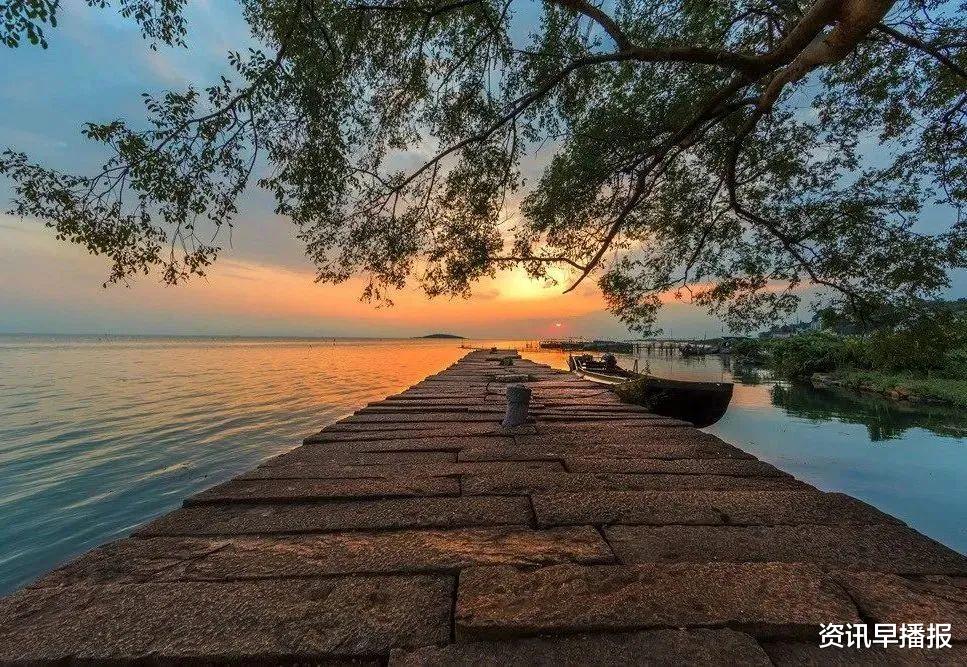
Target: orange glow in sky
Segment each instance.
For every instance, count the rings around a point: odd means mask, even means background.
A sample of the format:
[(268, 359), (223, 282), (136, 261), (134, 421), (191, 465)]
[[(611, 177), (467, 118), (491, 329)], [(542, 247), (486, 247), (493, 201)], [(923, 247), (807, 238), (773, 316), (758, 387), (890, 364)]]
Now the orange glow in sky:
[[(100, 287), (108, 271), (105, 259), (89, 256), (80, 248), (56, 241), (46, 230), (13, 222), (0, 230), (12, 242), (0, 248), (0, 304), (9, 312), (37, 312), (33, 319), (51, 319), (51, 326), (32, 324), (14, 325), (11, 330), (53, 332), (72, 328), (86, 331), (155, 330), (158, 323), (182, 330), (239, 333), (285, 330), (317, 335), (413, 335), (441, 331), (473, 336), (510, 336), (581, 335), (581, 329), (615, 325), (603, 311), (601, 296), (591, 281), (569, 294), (562, 294), (571, 276), (564, 274), (556, 275), (557, 285), (530, 279), (522, 269), (507, 270), (476, 285), (472, 298), (427, 298), (416, 285), (392, 295), (394, 305), (381, 307), (358, 300), (365, 283), (359, 278), (338, 286), (315, 283), (311, 267), (293, 268), (237, 259), (227, 252), (211, 269), (207, 279), (195, 279), (183, 286), (165, 287), (154, 275), (134, 281), (130, 286)], [(77, 324), (54, 324), (67, 319)], [(587, 320), (584, 324), (572, 325), (573, 320)]]
[[(562, 293), (576, 276), (564, 270), (551, 274), (556, 283), (531, 279), (521, 267), (507, 270), (476, 285), (471, 298), (427, 298), (416, 285), (393, 295), (394, 306), (381, 307), (358, 300), (365, 283), (360, 278), (335, 286), (315, 283), (310, 265), (300, 257), (283, 265), (240, 257), (237, 252), (226, 252), (211, 269), (207, 279), (196, 279), (184, 286), (166, 287), (154, 275), (136, 280), (129, 286), (101, 287), (109, 269), (105, 259), (90, 256), (81, 248), (57, 241), (42, 226), (0, 217), (0, 312), (6, 313), (0, 331), (48, 333), (168, 333), (341, 336), (411, 336), (440, 331), (478, 338), (534, 339), (545, 337), (627, 338), (628, 330), (604, 310), (602, 295), (591, 279), (569, 294)], [(681, 317), (690, 318), (695, 334), (720, 331), (718, 326), (671, 294), (664, 295), (676, 334), (685, 335)]]

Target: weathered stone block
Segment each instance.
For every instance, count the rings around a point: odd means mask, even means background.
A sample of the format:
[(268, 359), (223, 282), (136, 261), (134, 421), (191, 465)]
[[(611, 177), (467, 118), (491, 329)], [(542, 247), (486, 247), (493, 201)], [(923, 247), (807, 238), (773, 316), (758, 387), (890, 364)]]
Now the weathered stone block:
[(651, 665), (655, 667), (669, 665), (693, 665), (722, 666), (743, 665), (771, 667), (770, 659), (750, 635), (727, 630), (660, 630), (636, 633), (581, 635), (569, 637), (546, 637), (495, 642), (456, 643), (441, 647), (426, 647), (411, 651), (395, 649), (390, 658), (390, 667), (409, 667), (451, 665), (472, 665), (480, 667), (502, 667), (519, 665), (578, 666)]
[(456, 462), (457, 450), (431, 450), (411, 452), (407, 451), (372, 452), (360, 451), (326, 451), (318, 447), (300, 446), (286, 453), (274, 457), (262, 463), (259, 467), (288, 467), (298, 465), (333, 466), (368, 466), (393, 464), (408, 465), (437, 462)]
[(335, 479), (364, 478), (381, 479), (454, 476), (469, 474), (497, 474), (520, 469), (537, 471), (564, 472), (563, 464), (555, 461), (499, 462), (436, 462), (420, 464), (381, 465), (284, 465), (261, 466), (236, 478), (249, 480), (258, 479)]
[(463, 480), (463, 492), (467, 494), (502, 494), (543, 493), (558, 491), (655, 490), (732, 489), (791, 489), (805, 486), (789, 477), (742, 477), (719, 475), (622, 474), (618, 473), (560, 473), (519, 470), (497, 475), (466, 475)]
[(885, 623), (951, 623), (953, 641), (967, 642), (967, 577), (928, 576), (918, 577), (904, 577), (874, 572), (861, 573), (853, 572), (844, 572), (836, 574), (836, 579), (850, 594), (864, 616), (872, 622)]
[(454, 436), (440, 435), (439, 437), (415, 438), (400, 437), (328, 442), (301, 446), (282, 456), (271, 460), (270, 464), (277, 465), (295, 463), (312, 463), (325, 461), (331, 455), (345, 453), (380, 452), (394, 452), (402, 454), (420, 452), (458, 452), (465, 448), (478, 447), (505, 446), (513, 443), (513, 436)]
[(448, 576), (411, 576), (407, 577), (363, 577), (211, 583), (207, 582), (95, 585), (29, 589), (0, 601), (0, 661), (123, 661), (148, 660), (163, 662), (198, 660), (209, 662), (252, 661), (271, 662), (387, 654), (392, 648), (430, 644), (448, 639), (453, 579)]
[(521, 441), (531, 441), (530, 437), (521, 437), (515, 445), (506, 444), (502, 445), (492, 444), (466, 447), (461, 450), (459, 459), (464, 460), (528, 460), (549, 459), (562, 460), (579, 457), (598, 459), (625, 459), (629, 460), (652, 459), (668, 460), (689, 459), (707, 460), (712, 459), (734, 459), (755, 460), (752, 456), (744, 453), (740, 455), (713, 442), (694, 442), (678, 443), (673, 447), (654, 443), (596, 444), (592, 441), (581, 443), (561, 443), (547, 442), (543, 444), (521, 444)]
[(854, 525), (749, 526), (745, 527), (723, 526), (611, 526), (605, 529), (606, 537), (621, 563), (676, 562), (806, 562), (839, 567), (901, 573), (930, 574), (967, 574), (967, 558), (905, 526), (897, 524)]
[[(472, 413), (464, 410), (460, 411), (392, 412), (368, 412), (358, 413), (342, 420), (331, 430), (354, 430), (360, 428), (367, 431), (370, 425), (379, 425), (377, 429), (390, 424), (422, 425), (439, 422), (450, 424), (473, 422), (480, 422), (493, 423), (493, 418), (487, 413)], [(368, 426), (362, 427), (363, 423)]]
[(934, 665), (952, 667), (963, 667), (967, 662), (967, 645), (955, 645), (949, 649), (934, 650), (891, 647), (887, 649), (879, 648), (860, 649), (850, 648), (819, 647), (818, 638), (812, 642), (763, 642), (762, 646), (776, 667), (799, 667), (805, 665), (816, 667), (897, 667), (913, 665)]
[(541, 530), (519, 527), (489, 527), (446, 530), (419, 530), (336, 533), (271, 537), (162, 537), (139, 539), (127, 538), (97, 549), (55, 571), (34, 585), (45, 587), (81, 583), (176, 581), (311, 577), (356, 574), (385, 574), (447, 572), (477, 565), (531, 565), (575, 562), (588, 564), (613, 562), (613, 555), (599, 533), (591, 527), (575, 527)]
[[(670, 427), (684, 426), (685, 423), (671, 418), (645, 413), (625, 413), (559, 408), (545, 408), (539, 411), (541, 418), (540, 423), (544, 426), (553, 426), (557, 422), (566, 421), (575, 423), (581, 426), (603, 422), (612, 423), (616, 420), (621, 420), (623, 427), (632, 425), (637, 428)], [(601, 424), (603, 428), (607, 428), (606, 424)]]
[(843, 494), (823, 493), (814, 490), (768, 491), (738, 489), (734, 490), (678, 491), (618, 491), (535, 494), (533, 500), (538, 525), (611, 524), (646, 525), (681, 524), (712, 525), (774, 525), (811, 523), (828, 524), (898, 523), (898, 521), (868, 505)]
[(287, 479), (231, 480), (185, 500), (185, 506), (214, 503), (263, 502), (280, 502), (319, 499), (331, 500), (342, 499), (456, 495), (460, 492), (459, 481), (444, 477), (424, 477), (419, 478), (355, 479), (313, 479), (291, 480)]
[(523, 497), (481, 497), (434, 497), (351, 502), (264, 504), (206, 505), (184, 508), (162, 516), (136, 531), (136, 535), (222, 535), (295, 533), (416, 528), (450, 528), (454, 527), (528, 524), (531, 519), (530, 503)]
[[(571, 448), (612, 446), (633, 451), (640, 448), (645, 456), (673, 458), (707, 458), (713, 454), (717, 457), (753, 458), (748, 454), (716, 437), (690, 427), (664, 427), (639, 421), (625, 422), (621, 421), (606, 426), (594, 423), (550, 424), (539, 424), (539, 433), (531, 436), (520, 436), (517, 444), (524, 445), (552, 446), (559, 448)], [(689, 455), (690, 450), (708, 452), (705, 456)]]
[(758, 460), (722, 458), (718, 459), (674, 459), (577, 457), (566, 459), (567, 469), (572, 472), (654, 473), (707, 475), (707, 474), (749, 477), (758, 476), (784, 476), (788, 474), (767, 463)]
[[(493, 420), (489, 414), (465, 413), (438, 413), (438, 419), (430, 420), (421, 419), (425, 415), (399, 414), (362, 415), (358, 417), (349, 417), (324, 428), (323, 433), (331, 434), (340, 433), (401, 432), (415, 430), (440, 430), (459, 429), (454, 435), (473, 435), (479, 433), (478, 429), (482, 429), (482, 434), (490, 433), (500, 423)], [(381, 418), (370, 421), (369, 418)], [(383, 437), (393, 437), (391, 434)]]
[[(509, 431), (500, 427), (498, 419), (492, 422), (464, 422), (452, 424), (438, 424), (436, 428), (425, 427), (411, 428), (401, 428), (402, 424), (389, 424), (379, 425), (379, 428), (359, 428), (363, 425), (345, 429), (333, 428), (305, 438), (304, 443), (309, 444), (380, 440), (408, 440), (445, 439), (457, 436), (478, 436), (509, 435), (535, 433), (536, 429), (532, 426), (519, 427), (517, 431)], [(431, 448), (425, 444), (424, 449)]]
[(460, 573), (456, 614), (456, 632), (459, 640), (499, 639), (549, 633), (632, 630), (670, 627), (725, 626), (765, 637), (814, 638), (821, 622), (860, 622), (856, 610), (846, 593), (816, 566), (801, 564), (689, 564), (665, 565), (595, 566), (560, 565), (525, 571), (507, 567), (471, 568)]

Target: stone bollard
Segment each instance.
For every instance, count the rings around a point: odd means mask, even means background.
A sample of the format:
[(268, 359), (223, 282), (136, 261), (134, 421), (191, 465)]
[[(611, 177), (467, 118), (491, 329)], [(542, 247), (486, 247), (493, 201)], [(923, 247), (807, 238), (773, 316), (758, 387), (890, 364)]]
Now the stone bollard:
[(529, 404), (531, 396), (532, 390), (525, 386), (519, 384), (507, 385), (506, 393), (507, 407), (502, 426), (506, 428), (519, 426), (527, 422)]

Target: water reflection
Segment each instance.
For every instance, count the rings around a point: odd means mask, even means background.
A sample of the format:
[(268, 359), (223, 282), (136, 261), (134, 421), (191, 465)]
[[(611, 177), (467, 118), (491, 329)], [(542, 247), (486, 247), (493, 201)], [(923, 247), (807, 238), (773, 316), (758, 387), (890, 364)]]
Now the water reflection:
[(957, 438), (967, 436), (967, 418), (960, 410), (938, 406), (925, 406), (893, 401), (873, 395), (834, 389), (817, 389), (810, 386), (774, 384), (771, 391), (772, 402), (792, 415), (815, 421), (826, 421), (834, 419), (849, 423), (861, 424), (866, 427), (871, 441), (875, 442), (900, 439), (910, 428), (922, 428), (938, 435)]
[[(637, 355), (617, 354), (620, 366), (631, 369), (637, 363), (639, 369), (660, 377), (699, 381), (731, 381), (737, 385), (732, 407), (757, 405), (778, 408), (792, 416), (816, 422), (833, 421), (864, 425), (868, 429), (869, 439), (874, 442), (899, 438), (910, 428), (922, 428), (941, 436), (959, 438), (967, 437), (967, 415), (954, 408), (897, 402), (875, 395), (836, 389), (819, 389), (806, 385), (775, 382), (768, 370), (725, 355), (715, 355), (683, 357), (674, 350), (641, 350)], [(567, 354), (559, 351), (530, 350), (524, 355), (559, 368), (567, 368)], [(762, 391), (748, 391), (748, 387), (760, 387)]]
[(759, 385), (770, 379), (769, 372), (754, 366), (746, 364), (731, 362), (728, 357), (723, 357), (723, 364), (731, 373), (732, 381), (745, 385)]
[[(618, 354), (621, 365), (631, 369), (637, 359), (639, 369), (648, 368), (655, 376), (698, 381), (734, 381), (735, 387), (730, 407), (723, 419), (706, 430), (824, 490), (846, 492), (898, 517), (920, 531), (960, 551), (967, 551), (967, 486), (963, 482), (967, 469), (967, 416), (956, 410), (898, 403), (878, 396), (777, 383), (767, 371), (720, 355), (683, 358), (673, 351), (643, 351), (636, 357)], [(568, 355), (557, 352), (529, 351), (524, 355), (564, 369)]]

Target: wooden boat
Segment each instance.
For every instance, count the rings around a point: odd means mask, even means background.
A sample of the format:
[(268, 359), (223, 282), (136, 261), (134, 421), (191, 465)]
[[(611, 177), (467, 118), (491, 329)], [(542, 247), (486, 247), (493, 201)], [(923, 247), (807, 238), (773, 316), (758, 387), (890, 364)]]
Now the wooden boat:
[(733, 384), (725, 382), (696, 382), (659, 378), (620, 368), (612, 355), (605, 355), (599, 361), (588, 355), (569, 356), (568, 364), (572, 371), (587, 380), (612, 387), (623, 400), (643, 406), (657, 414), (690, 422), (699, 427), (705, 427), (715, 423), (725, 414), (733, 394)]

